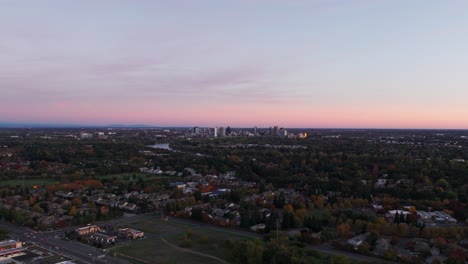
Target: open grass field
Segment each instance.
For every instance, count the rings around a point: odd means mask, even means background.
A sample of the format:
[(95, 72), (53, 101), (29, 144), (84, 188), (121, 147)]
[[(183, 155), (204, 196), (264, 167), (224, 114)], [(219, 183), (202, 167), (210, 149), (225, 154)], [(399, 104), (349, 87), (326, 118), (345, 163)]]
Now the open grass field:
[(100, 179), (114, 179), (112, 178), (120, 179), (128, 177), (131, 179), (133, 176), (134, 175), (137, 177), (144, 177), (147, 175), (149, 175), (145, 173), (136, 172), (132, 173), (125, 173), (115, 174), (103, 175), (99, 175), (95, 176), (95, 178)]
[(166, 244), (159, 238), (155, 238), (153, 239), (145, 239), (126, 245), (117, 246), (111, 250), (112, 254), (117, 254), (117, 256), (125, 259), (133, 263), (139, 264), (144, 263), (185, 263), (202, 263), (211, 264), (220, 263), (219, 261), (181, 250), (179, 250)]
[(139, 220), (129, 223), (128, 226), (143, 231), (148, 234), (155, 235), (164, 235), (166, 236), (184, 232), (184, 231), (189, 229), (194, 226), (192, 224), (172, 221), (163, 221), (156, 217), (153, 219), (149, 219)]
[[(134, 173), (127, 173), (117, 174), (103, 175), (95, 176), (95, 178), (100, 180), (107, 179), (117, 179), (122, 180), (126, 179), (133, 180), (137, 180), (138, 178), (142, 178), (144, 180), (161, 179), (176, 180), (179, 178), (174, 176), (160, 175), (155, 175), (144, 173), (136, 172)], [(52, 184), (57, 182), (57, 180), (50, 178), (39, 178), (35, 179), (24, 179), (24, 183), (25, 187), (29, 187), (35, 185), (39, 185), (39, 186)], [(19, 179), (13, 179), (0, 181), (0, 186), (6, 186), (10, 187), (21, 186), (23, 185), (23, 179), (17, 178)], [(135, 174), (135, 179), (133, 177)]]
[[(133, 263), (225, 263), (221, 260), (227, 260), (229, 251), (227, 241), (231, 239), (250, 239), (251, 237), (233, 233), (227, 230), (214, 229), (208, 226), (202, 226), (198, 224), (172, 220), (166, 221), (155, 218), (136, 221), (127, 225), (133, 228), (141, 230), (145, 232), (145, 238), (141, 240), (132, 242), (114, 247), (110, 252), (115, 253)], [(203, 254), (219, 258), (219, 260), (205, 256)], [(199, 255), (189, 251), (194, 251), (202, 255)], [(167, 240), (167, 243), (162, 240)]]
[[(166, 239), (172, 244), (184, 247), (202, 253), (214, 256), (222, 259), (227, 260), (229, 255), (228, 240), (233, 239), (250, 239), (247, 237), (224, 233), (224, 232), (204, 227), (205, 228), (192, 229), (188, 230), (184, 233), (170, 236)], [(188, 243), (190, 246), (186, 246)]]
[[(27, 188), (28, 187), (35, 185), (45, 185), (52, 184), (56, 182), (57, 181), (53, 179), (49, 179), (45, 178), (47, 179), (26, 179), (24, 180), (24, 184)], [(18, 186), (22, 186), (23, 184), (23, 180), (21, 179), (11, 179), (13, 180), (8, 180), (0, 181), (0, 186), (9, 186), (13, 187)]]
[(163, 175), (158, 175), (143, 173), (139, 172), (136, 172), (132, 173), (125, 173), (117, 174), (101, 175), (95, 176), (95, 178), (100, 180), (107, 179), (117, 179), (122, 180), (126, 179), (133, 180), (133, 176), (135, 175), (135, 180), (139, 178), (142, 178), (143, 180), (160, 179), (176, 179), (179, 177)]

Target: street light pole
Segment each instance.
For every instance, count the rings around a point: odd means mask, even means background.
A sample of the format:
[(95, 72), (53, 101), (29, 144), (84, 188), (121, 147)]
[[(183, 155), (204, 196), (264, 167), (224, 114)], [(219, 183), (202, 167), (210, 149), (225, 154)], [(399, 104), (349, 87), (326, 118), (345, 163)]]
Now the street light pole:
[(277, 219), (276, 222), (276, 232), (277, 242), (279, 240), (279, 236), (278, 238), (279, 234), (279, 219)]

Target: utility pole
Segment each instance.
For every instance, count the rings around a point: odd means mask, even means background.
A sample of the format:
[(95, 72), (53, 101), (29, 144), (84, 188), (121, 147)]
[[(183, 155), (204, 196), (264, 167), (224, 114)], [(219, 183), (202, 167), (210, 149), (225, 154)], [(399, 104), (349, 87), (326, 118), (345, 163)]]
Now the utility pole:
[(276, 233), (277, 243), (279, 239), (279, 219), (277, 219), (276, 222)]

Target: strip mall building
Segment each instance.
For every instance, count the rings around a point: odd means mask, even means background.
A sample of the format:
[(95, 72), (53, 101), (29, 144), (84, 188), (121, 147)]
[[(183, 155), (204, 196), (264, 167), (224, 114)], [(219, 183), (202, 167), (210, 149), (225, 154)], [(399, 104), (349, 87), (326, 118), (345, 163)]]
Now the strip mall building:
[(3, 257), (8, 256), (13, 254), (18, 253), (24, 250), (22, 241), (20, 242), (13, 240), (3, 240), (5, 241), (0, 241), (0, 256)]

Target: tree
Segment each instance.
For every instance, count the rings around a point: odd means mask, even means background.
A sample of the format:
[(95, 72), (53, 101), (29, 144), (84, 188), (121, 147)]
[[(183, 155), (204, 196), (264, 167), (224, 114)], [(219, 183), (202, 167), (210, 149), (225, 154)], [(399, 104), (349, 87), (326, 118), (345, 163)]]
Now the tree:
[(44, 210), (45, 209), (41, 208), (39, 204), (35, 204), (33, 207), (33, 211), (38, 212), (36, 213), (44, 214)]
[(257, 239), (251, 240), (235, 243), (231, 251), (231, 257), (234, 263), (247, 264), (253, 264), (262, 263), (264, 248), (261, 241)]
[(78, 198), (74, 198), (72, 201), (72, 205), (77, 206), (81, 206), (82, 205), (82, 201)]
[(344, 238), (345, 238), (349, 237), (350, 231), (350, 227), (348, 223), (342, 223), (336, 227), (336, 232), (337, 230), (338, 235)]
[(397, 212), (394, 217), (394, 222), (392, 223), (396, 224), (400, 223), (400, 214)]
[(74, 204), (71, 208), (70, 212), (69, 213), (70, 216), (76, 216), (78, 212), (78, 210), (76, 206)]
[(37, 200), (36, 196), (31, 195), (29, 198), (29, 205), (32, 206), (35, 204), (36, 204)]
[(397, 260), (397, 256), (396, 252), (392, 249), (389, 249), (385, 251), (383, 256), (384, 258), (384, 259), (392, 261), (396, 261)]
[(377, 232), (373, 231), (372, 230), (366, 240), (367, 243), (372, 246), (375, 246), (377, 239), (378, 241), (379, 235)]
[(294, 211), (293, 207), (289, 204), (288, 204), (284, 206), (283, 211), (283, 218), (282, 227), (287, 229), (288, 228), (294, 228), (296, 225), (294, 217)]
[(194, 197), (196, 201), (201, 201), (202, 199), (202, 194), (200, 190), (198, 190), (194, 192)]
[(348, 257), (344, 256), (335, 256), (331, 257), (331, 258), (329, 262), (331, 264), (349, 264), (351, 263)]
[(198, 208), (193, 208), (191, 214), (191, 218), (195, 220), (201, 221), (203, 218), (203, 210)]
[(444, 262), (447, 264), (464, 264), (465, 262), (465, 255), (462, 249), (456, 249), (449, 254), (448, 259)]
[(408, 232), (409, 228), (407, 224), (405, 223), (399, 223), (398, 226), (398, 236), (402, 237), (406, 237), (408, 236)]
[(365, 243), (360, 244), (358, 247), (358, 252), (361, 254), (369, 254), (371, 246), (369, 244), (365, 242)]

